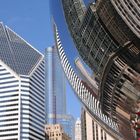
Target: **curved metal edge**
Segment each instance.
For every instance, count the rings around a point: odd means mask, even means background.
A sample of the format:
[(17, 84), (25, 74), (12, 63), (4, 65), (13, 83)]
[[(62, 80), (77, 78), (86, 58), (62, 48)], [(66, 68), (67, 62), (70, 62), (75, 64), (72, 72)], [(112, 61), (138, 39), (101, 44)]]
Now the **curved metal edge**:
[(117, 123), (115, 122), (107, 116), (101, 112), (100, 102), (93, 96), (92, 95), (84, 85), (80, 79), (74, 71), (69, 62), (66, 56), (60, 40), (57, 28), (55, 24), (54, 25), (54, 30), (56, 47), (57, 49), (61, 64), (65, 74), (71, 86), (80, 100), (92, 113), (95, 118), (100, 122), (105, 125), (105, 127), (113, 132), (121, 139), (122, 139), (122, 137), (120, 133), (119, 134), (119, 129)]

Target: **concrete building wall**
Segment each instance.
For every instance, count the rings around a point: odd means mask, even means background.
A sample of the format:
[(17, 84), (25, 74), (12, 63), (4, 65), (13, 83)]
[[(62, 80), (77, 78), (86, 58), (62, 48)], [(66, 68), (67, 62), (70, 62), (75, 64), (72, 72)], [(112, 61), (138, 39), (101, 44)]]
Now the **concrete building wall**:
[(49, 139), (50, 140), (71, 140), (71, 139), (64, 131), (61, 125), (59, 124), (49, 124), (51, 125), (46, 125), (45, 128), (45, 133), (48, 135)]
[(83, 109), (82, 111), (81, 118), (82, 134), (82, 140), (119, 140), (115, 138), (105, 130), (103, 128), (96, 120), (92, 117), (91, 116), (87, 111)]

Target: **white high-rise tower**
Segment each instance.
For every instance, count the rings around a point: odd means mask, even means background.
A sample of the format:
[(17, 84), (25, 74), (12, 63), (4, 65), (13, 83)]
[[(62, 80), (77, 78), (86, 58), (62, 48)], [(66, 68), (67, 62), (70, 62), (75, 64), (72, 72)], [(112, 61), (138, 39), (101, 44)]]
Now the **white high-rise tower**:
[(41, 53), (36, 50), (24, 40), (15, 33), (12, 30), (0, 23), (0, 140), (36, 140), (34, 139), (44, 140), (45, 136), (44, 134), (45, 114), (45, 105), (44, 72), (44, 57)]
[(75, 124), (75, 140), (81, 140), (81, 120), (78, 118)]

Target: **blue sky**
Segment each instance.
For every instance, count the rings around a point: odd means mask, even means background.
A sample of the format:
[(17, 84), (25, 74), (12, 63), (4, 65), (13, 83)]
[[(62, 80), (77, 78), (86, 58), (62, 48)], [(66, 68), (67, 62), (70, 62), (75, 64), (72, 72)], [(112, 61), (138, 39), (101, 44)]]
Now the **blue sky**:
[[(53, 45), (54, 44), (53, 39), (53, 34), (51, 28), (49, 6), (49, 1), (47, 0), (1, 0), (0, 9), (0, 21), (2, 22), (13, 30), (28, 42), (34, 47), (36, 48), (43, 53), (45, 48)], [(68, 104), (67, 106), (68, 108), (67, 112), (71, 114), (76, 118), (80, 116), (80, 104), (78, 100), (77, 100), (70, 87), (70, 86), (67, 85), (67, 94)]]
[(47, 0), (5, 0), (1, 0), (0, 9), (0, 21), (4, 22), (3, 23), (11, 28), (17, 33), (21, 36), (27, 41), (42, 52), (44, 51), (44, 47), (45, 48), (52, 45), (53, 43), (51, 36), (50, 24), (49, 19), (49, 5)]

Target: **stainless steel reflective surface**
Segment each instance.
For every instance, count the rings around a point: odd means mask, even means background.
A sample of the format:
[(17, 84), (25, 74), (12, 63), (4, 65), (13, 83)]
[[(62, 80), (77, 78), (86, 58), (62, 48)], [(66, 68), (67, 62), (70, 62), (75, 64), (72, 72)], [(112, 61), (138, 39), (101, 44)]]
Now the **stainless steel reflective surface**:
[(109, 133), (111, 133), (116, 139), (117, 140), (122, 140), (121, 136), (121, 132), (120, 134), (119, 131), (117, 123), (115, 122), (104, 114), (103, 114), (101, 110), (100, 103), (96, 97), (94, 95), (89, 89), (83, 80), (80, 79), (74, 71), (69, 62), (65, 53), (63, 49), (57, 28), (56, 27), (56, 32), (55, 30), (56, 36), (56, 46), (58, 50), (58, 53), (60, 58), (61, 64), (65, 73), (65, 74), (71, 85), (71, 86), (75, 92), (75, 93), (83, 104), (92, 115), (97, 122), (99, 122), (100, 126)]
[[(72, 35), (74, 34), (71, 34), (68, 28), (71, 28), (72, 26), (67, 25), (63, 9), (62, 1), (63, 1), (63, 4), (67, 4), (67, 1), (60, 0), (52, 0), (50, 1), (51, 7), (52, 22), (55, 23), (59, 32), (59, 37), (61, 41), (62, 45), (70, 63), (70, 65), (69, 66), (65, 65), (69, 62), (64, 63), (63, 60), (62, 61), (66, 67), (72, 66), (72, 68), (75, 68), (74, 64), (77, 57), (78, 56), (80, 57), (74, 43), (75, 39), (74, 41), (71, 36)], [(74, 71), (73, 70), (68, 68), (66, 75), (67, 77), (67, 73), (70, 77), (70, 79), (68, 76), (68, 79), (74, 90), (76, 94), (80, 100), (86, 107), (93, 116), (99, 121), (102, 126), (105, 125), (105, 127), (104, 128), (117, 134), (118, 134), (117, 124), (110, 119), (108, 117), (101, 113), (100, 107), (98, 106), (99, 104), (98, 100), (95, 99), (95, 101), (90, 99), (94, 98), (86, 88), (82, 89), (85, 86), (80, 87), (82, 83), (78, 81), (80, 81), (76, 75), (74, 75), (73, 76)], [(88, 6), (89, 1), (85, 0), (82, 6), (83, 10), (85, 9), (87, 4)], [(55, 34), (56, 31), (54, 31), (54, 39), (56, 43), (57, 46), (60, 43), (55, 39), (57, 38)], [(80, 20), (80, 14), (79, 16), (77, 12), (77, 17), (78, 15)], [(75, 76), (77, 80), (74, 80)], [(76, 19), (75, 19), (75, 22), (78, 20)], [(75, 81), (71, 81), (71, 79), (73, 80)], [(66, 8), (65, 11), (67, 10)], [(68, 11), (70, 10), (69, 8)], [(69, 2), (68, 4), (70, 4)], [(75, 35), (74, 37), (76, 37)], [(61, 58), (63, 59), (65, 58)], [(71, 73), (72, 71), (72, 75)], [(74, 78), (72, 77), (74, 76)], [(76, 87), (76, 91), (75, 89)], [(87, 96), (87, 100), (86, 98)], [(54, 28), (55, 30), (55, 27)], [(65, 69), (64, 70), (65, 72)]]
[[(56, 22), (54, 23), (56, 24), (59, 31), (60, 38), (63, 45), (66, 53), (69, 59), (71, 64), (74, 65), (74, 62), (77, 56), (78, 56), (78, 52), (76, 48), (75, 47), (73, 40), (68, 29), (68, 26), (67, 26), (63, 10), (62, 0), (50, 0), (50, 7), (51, 7), (50, 9), (52, 18), (52, 22)], [(84, 1), (87, 6), (89, 2), (89, 1), (90, 0), (86, 0)]]
[[(134, 80), (132, 81), (139, 81), (135, 75), (139, 75), (139, 71), (136, 66), (133, 65), (137, 59), (140, 55), (139, 42), (140, 41), (129, 28), (125, 23), (121, 17), (117, 12), (113, 6), (110, 1), (100, 0), (95, 3), (92, 1), (84, 0), (86, 1), (78, 0), (51, 0), (51, 10), (52, 20), (57, 27), (59, 34), (60, 39), (57, 39), (58, 33), (55, 34), (56, 31), (54, 31), (54, 39), (57, 47), (61, 44), (60, 41), (61, 39), (62, 44), (62, 48), (58, 48), (59, 55), (62, 60), (62, 65), (64, 68), (65, 73), (70, 83), (76, 94), (80, 100), (87, 108), (94, 118), (97, 117), (97, 120), (102, 124), (103, 124), (99, 116), (94, 115), (94, 106), (100, 114), (105, 113), (108, 118), (105, 122), (109, 128), (113, 133), (114, 128), (110, 126), (111, 122), (107, 120), (111, 120), (118, 126), (120, 134), (121, 134), (128, 140), (134, 139), (135, 135), (131, 126), (130, 121), (132, 109), (134, 107), (130, 106), (134, 104), (138, 101), (138, 97), (134, 99), (134, 91), (138, 88), (133, 85), (130, 91), (132, 77)], [(80, 56), (84, 61), (92, 70), (94, 74), (93, 80), (95, 81), (98, 86), (97, 91), (97, 97), (91, 94), (93, 90), (83, 92), (76, 90), (83, 88), (83, 84), (87, 89), (90, 89), (88, 83), (80, 77), (82, 84), (79, 84), (78, 79), (74, 72), (70, 67), (75, 68), (75, 59)], [(91, 101), (90, 98), (91, 95), (95, 97), (99, 101), (100, 107), (96, 106), (96, 101)], [(129, 94), (125, 89), (125, 87), (129, 88), (131, 96)], [(120, 71), (120, 66), (121, 68), (123, 63), (125, 68)], [(124, 102), (122, 95), (126, 96), (125, 97), (126, 101)], [(71, 64), (69, 65), (67, 61), (67, 57)], [(119, 70), (120, 75), (115, 73)], [(128, 67), (128, 71), (125, 72), (126, 67)], [(66, 57), (63, 52), (63, 48), (66, 54)], [(129, 70), (134, 72), (130, 74)], [(118, 62), (117, 66), (113, 66)], [(124, 35), (125, 34), (126, 39), (125, 41)], [(91, 108), (91, 107), (93, 103), (93, 108)], [(137, 86), (140, 87), (140, 84)]]

